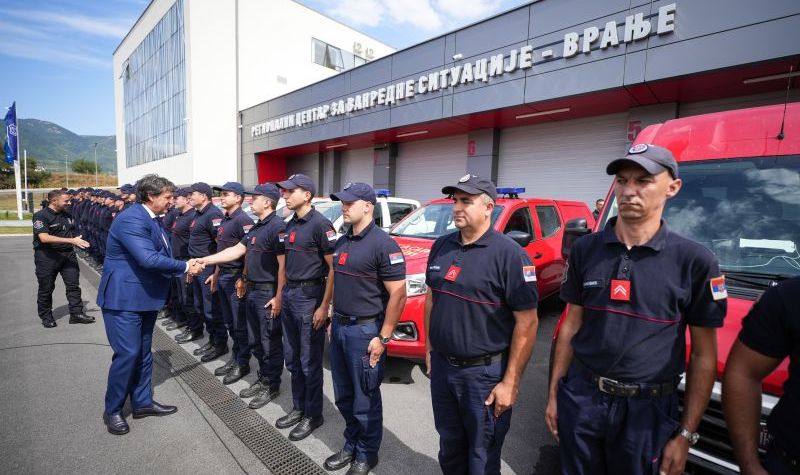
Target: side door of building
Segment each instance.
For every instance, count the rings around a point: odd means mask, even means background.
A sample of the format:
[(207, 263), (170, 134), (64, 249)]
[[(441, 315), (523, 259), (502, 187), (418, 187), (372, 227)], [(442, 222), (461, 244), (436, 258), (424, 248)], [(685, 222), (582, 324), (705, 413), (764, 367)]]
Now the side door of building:
[(542, 296), (557, 292), (560, 287), (562, 276), (565, 269), (565, 264), (560, 251), (563, 223), (555, 203), (546, 201), (531, 203), (538, 232), (539, 244), (538, 251), (542, 256), (535, 262), (537, 266), (537, 276), (541, 281), (539, 285)]
[(537, 285), (540, 295), (545, 295), (550, 292), (545, 281), (541, 278), (542, 267), (546, 254), (546, 245), (542, 242), (540, 233), (532, 217), (532, 208), (526, 204), (522, 204), (511, 212), (507, 221), (503, 227), (503, 233), (506, 234), (515, 231), (526, 233), (531, 236), (531, 241), (524, 249), (536, 267)]

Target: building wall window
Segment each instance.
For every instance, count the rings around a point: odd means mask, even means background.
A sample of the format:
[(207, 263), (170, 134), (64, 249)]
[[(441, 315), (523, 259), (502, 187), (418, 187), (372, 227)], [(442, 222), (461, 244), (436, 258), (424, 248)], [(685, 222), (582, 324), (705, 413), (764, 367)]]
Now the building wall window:
[(126, 166), (131, 167), (187, 152), (186, 95), (184, 25), (184, 0), (177, 0), (174, 4), (128, 58), (123, 68), (124, 108), (126, 154)]
[(312, 61), (317, 64), (340, 72), (351, 69), (366, 63), (366, 59), (337, 47), (331, 45), (312, 37)]

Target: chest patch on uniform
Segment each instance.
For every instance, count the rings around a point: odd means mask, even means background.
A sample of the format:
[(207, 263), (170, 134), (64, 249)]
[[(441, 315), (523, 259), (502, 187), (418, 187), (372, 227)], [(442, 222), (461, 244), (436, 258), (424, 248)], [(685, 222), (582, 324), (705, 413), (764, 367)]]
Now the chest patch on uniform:
[(195, 225), (195, 220), (192, 220), (190, 226), (190, 228), (193, 228)]
[(535, 266), (523, 266), (522, 271), (523, 269), (523, 275), (525, 282), (536, 282)]
[(245, 234), (248, 233), (252, 229), (253, 225), (246, 225), (242, 227)]
[(256, 237), (254, 235), (251, 239), (251, 245), (255, 245), (256, 241)]
[(583, 282), (583, 288), (600, 288), (604, 286), (604, 281), (602, 280), (589, 280)]
[(391, 265), (398, 264), (404, 262), (404, 257), (401, 251), (396, 253), (393, 253), (389, 254), (389, 260)]
[(710, 287), (713, 299), (718, 300), (726, 299), (728, 297), (726, 285), (724, 275), (719, 277), (710, 279)]
[(219, 218), (214, 218), (216, 219), (212, 219), (212, 225), (215, 227), (221, 226), (220, 225), (223, 219)]
[(337, 238), (336, 233), (334, 230), (330, 230), (326, 232), (326, 236), (329, 241), (334, 240)]
[(338, 265), (345, 265), (348, 257), (348, 253), (346, 252), (342, 252), (339, 256), (338, 261)]
[(614, 279), (611, 281), (610, 294), (610, 299), (617, 301), (630, 301), (631, 295), (630, 280), (620, 280)]
[(445, 275), (445, 280), (453, 282), (456, 281), (461, 271), (461, 268), (457, 266), (453, 265), (451, 265)]
[(221, 236), (224, 232), (224, 226), (220, 226), (222, 227), (219, 227), (218, 231), (218, 235)]
[(427, 269), (430, 271), (439, 271), (441, 269), (439, 265), (432, 265)]
[(43, 222), (39, 220), (35, 220), (37, 221), (34, 221), (33, 226), (35, 229), (42, 229), (44, 226)]
[(281, 243), (283, 243), (285, 239), (286, 234), (285, 232), (282, 232), (278, 233), (278, 241)]
[(289, 236), (289, 241), (290, 243), (294, 243), (296, 238), (296, 232), (294, 231), (292, 231)]

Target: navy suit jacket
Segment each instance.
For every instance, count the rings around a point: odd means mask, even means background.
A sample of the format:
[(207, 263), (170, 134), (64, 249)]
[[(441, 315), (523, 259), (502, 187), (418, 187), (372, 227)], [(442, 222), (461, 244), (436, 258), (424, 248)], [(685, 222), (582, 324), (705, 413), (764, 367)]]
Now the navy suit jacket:
[(119, 214), (112, 224), (108, 234), (103, 272), (98, 291), (97, 304), (100, 308), (135, 312), (160, 310), (166, 302), (171, 278), (185, 272), (186, 262), (172, 258), (170, 247), (164, 241), (166, 235), (159, 223), (152, 219), (142, 204), (135, 204), (123, 213)]

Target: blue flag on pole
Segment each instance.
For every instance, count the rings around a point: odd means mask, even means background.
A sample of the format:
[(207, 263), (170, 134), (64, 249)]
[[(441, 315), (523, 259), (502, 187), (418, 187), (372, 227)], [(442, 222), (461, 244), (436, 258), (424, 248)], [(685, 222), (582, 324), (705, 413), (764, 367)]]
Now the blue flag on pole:
[(17, 125), (15, 103), (14, 102), (7, 112), (4, 119), (6, 126), (7, 137), (4, 145), (5, 161), (9, 164), (13, 164), (16, 159), (17, 161)]

